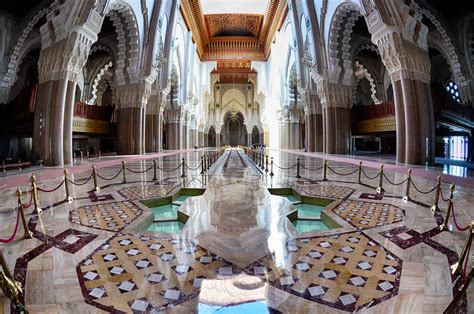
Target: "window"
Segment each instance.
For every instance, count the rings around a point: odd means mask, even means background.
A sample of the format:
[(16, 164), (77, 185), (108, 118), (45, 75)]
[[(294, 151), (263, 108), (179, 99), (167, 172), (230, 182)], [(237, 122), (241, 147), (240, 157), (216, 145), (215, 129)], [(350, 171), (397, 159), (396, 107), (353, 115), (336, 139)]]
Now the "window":
[(448, 81), (447, 85), (446, 83), (446, 88), (447, 92), (451, 94), (452, 97), (456, 102), (461, 103), (461, 97), (459, 89), (457, 84), (452, 81)]

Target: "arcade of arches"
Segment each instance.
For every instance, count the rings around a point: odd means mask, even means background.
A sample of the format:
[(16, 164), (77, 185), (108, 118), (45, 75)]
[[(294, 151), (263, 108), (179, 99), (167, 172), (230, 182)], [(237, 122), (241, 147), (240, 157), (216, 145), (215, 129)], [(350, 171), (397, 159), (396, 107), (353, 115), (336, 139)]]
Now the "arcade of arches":
[[(26, 191), (23, 201), (47, 210), (26, 216), (35, 242), (1, 241), (0, 247), (14, 275), (0, 271), (0, 312), (27, 310), (70, 312), (111, 311), (140, 313), (165, 310), (214, 312), (222, 305), (235, 312), (311, 312), (316, 303), (324, 312), (341, 311), (443, 312), (453, 300), (458, 311), (473, 311), (473, 287), (457, 298), (461, 283), (447, 270), (460, 258), (471, 259), (470, 253), (462, 254), (465, 232), (441, 233), (438, 226), (456, 212), (457, 223), (468, 225), (474, 217), (468, 206), (474, 201), (470, 173), (474, 166), (474, 9), (440, 0), (41, 0), (37, 1), (17, 0), (0, 3), (0, 189), (1, 240), (21, 224), (16, 187)], [(433, 206), (432, 191), (439, 202), (449, 196), (447, 182), (455, 184), (456, 205), (443, 205), (431, 215), (425, 207)], [(25, 287), (16, 300), (6, 291), (9, 276)], [(379, 191), (382, 182), (404, 182)], [(412, 181), (416, 185), (417, 198), (408, 196)], [(31, 287), (49, 289), (42, 298)], [(168, 213), (160, 218), (159, 209), (166, 204)], [(370, 184), (361, 184), (361, 177), (373, 178)], [(404, 178), (409, 167), (413, 169), (413, 178)], [(224, 290), (221, 300), (211, 292)], [(309, 212), (318, 206), (317, 219)], [(337, 179), (338, 173), (347, 174), (347, 179)], [(69, 284), (75, 289), (60, 292)], [(240, 298), (232, 299), (232, 288)], [(364, 173), (359, 159), (368, 167)], [(29, 181), (34, 173), (38, 182)]]

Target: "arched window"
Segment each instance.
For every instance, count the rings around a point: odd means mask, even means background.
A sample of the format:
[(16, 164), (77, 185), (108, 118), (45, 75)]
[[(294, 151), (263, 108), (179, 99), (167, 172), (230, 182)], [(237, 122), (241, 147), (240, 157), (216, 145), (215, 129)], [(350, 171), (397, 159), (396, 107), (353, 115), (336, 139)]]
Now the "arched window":
[(461, 97), (459, 89), (457, 84), (450, 80), (450, 81), (447, 82), (446, 87), (447, 92), (451, 95), (453, 99), (459, 103), (461, 103)]

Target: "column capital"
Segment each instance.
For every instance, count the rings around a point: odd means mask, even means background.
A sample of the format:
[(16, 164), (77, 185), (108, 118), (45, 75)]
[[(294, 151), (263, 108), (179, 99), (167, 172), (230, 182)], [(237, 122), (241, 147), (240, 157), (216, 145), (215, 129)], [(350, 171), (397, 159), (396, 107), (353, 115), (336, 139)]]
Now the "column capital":
[(77, 81), (78, 74), (82, 71), (83, 67), (87, 60), (92, 45), (96, 38), (93, 38), (89, 32), (79, 27), (77, 27), (65, 38), (41, 51), (38, 64), (39, 76), (39, 84), (54, 80), (65, 79), (73, 81)]
[(121, 108), (139, 108), (146, 107), (150, 96), (151, 85), (145, 81), (143, 81), (138, 83), (119, 86), (117, 86), (116, 91), (118, 107)]
[(332, 107), (343, 108), (349, 108), (351, 100), (352, 95), (352, 91), (351, 86), (344, 85), (330, 82), (326, 79), (317, 82), (317, 91), (322, 108)]
[(404, 79), (418, 80), (429, 84), (431, 77), (431, 62), (429, 56), (428, 51), (406, 40), (401, 33), (390, 29), (376, 37), (374, 39), (380, 51), (381, 58), (389, 73), (393, 81)]

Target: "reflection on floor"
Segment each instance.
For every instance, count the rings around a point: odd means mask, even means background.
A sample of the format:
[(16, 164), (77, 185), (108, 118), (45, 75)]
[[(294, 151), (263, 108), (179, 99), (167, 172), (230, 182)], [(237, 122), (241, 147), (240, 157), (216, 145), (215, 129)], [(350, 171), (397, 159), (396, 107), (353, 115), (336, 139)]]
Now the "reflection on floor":
[[(40, 194), (41, 215), (33, 214), (29, 208), (27, 218), (34, 238), (0, 246), (15, 277), (24, 287), (23, 301), (30, 312), (86, 313), (99, 311), (144, 313), (156, 311), (174, 312), (283, 313), (328, 312), (353, 312), (442, 313), (453, 297), (453, 292), (459, 285), (459, 276), (451, 276), (450, 267), (457, 262), (464, 242), (464, 232), (441, 232), (439, 227), (446, 212), (446, 205), (440, 202), (441, 212), (433, 215), (429, 208), (433, 202), (433, 196), (412, 191), (413, 202), (402, 201), (406, 186), (385, 186), (385, 195), (375, 194), (376, 180), (367, 180), (363, 185), (357, 184), (357, 171), (342, 178), (328, 172), (328, 182), (321, 181), (321, 172), (310, 171), (322, 166), (321, 159), (274, 151), (270, 153), (280, 166), (291, 165), (299, 157), (306, 167), (298, 180), (291, 171), (275, 170), (274, 178), (258, 171), (242, 151), (228, 149), (205, 176), (198, 170), (188, 170), (186, 178), (181, 178), (181, 169), (167, 173), (159, 173), (155, 182), (152, 173), (127, 173), (127, 183), (123, 184), (121, 176), (112, 181), (100, 180), (101, 193), (90, 192), (92, 185), (71, 187), (72, 203), (64, 202), (64, 190)], [(8, 237), (16, 222), (14, 188), (4, 187), (0, 196), (0, 238)], [(455, 190), (457, 223), (464, 225), (473, 218), (470, 207), (474, 199), (471, 189), (459, 187)], [(206, 189), (202, 196), (180, 195), (175, 201), (182, 205), (145, 206), (141, 200), (174, 195), (183, 187)], [(197, 165), (203, 152), (157, 156), (161, 168), (172, 169), (185, 157), (191, 165)], [(474, 294), (472, 286), (458, 309), (461, 313), (474, 311)], [(327, 199), (330, 204), (325, 206), (299, 202), (301, 195)], [(291, 188), (300, 195), (289, 194), (285, 198), (269, 194), (268, 188)], [(331, 166), (343, 173), (354, 172), (356, 165), (332, 161)], [(112, 178), (122, 166), (118, 162), (115, 166), (99, 169), (104, 178)], [(434, 181), (414, 176), (417, 186), (423, 190), (432, 188)], [(62, 177), (38, 181), (41, 187), (52, 187), (60, 183)], [(149, 160), (129, 165), (138, 172), (153, 165)], [(9, 299), (0, 295), (0, 313), (10, 309)], [(405, 178), (400, 173), (387, 171), (388, 179), (399, 182)], [(90, 175), (87, 171), (75, 174), (77, 181)], [(368, 176), (377, 175), (378, 169), (366, 168)], [(300, 218), (291, 222), (289, 218), (296, 209)], [(443, 183), (442, 188), (446, 196), (449, 187)], [(178, 221), (181, 212), (188, 220)], [(26, 184), (21, 190), (30, 190)], [(333, 221), (331, 227), (324, 222)]]

